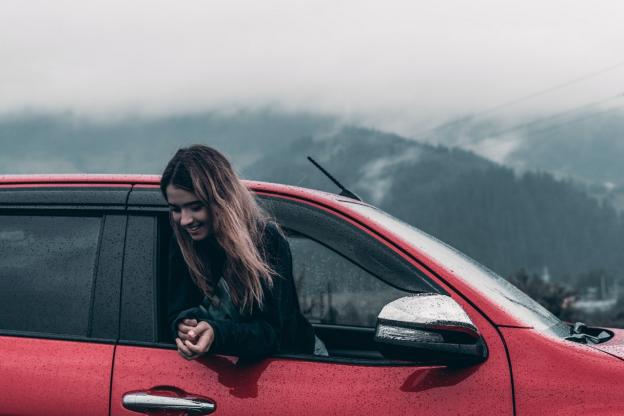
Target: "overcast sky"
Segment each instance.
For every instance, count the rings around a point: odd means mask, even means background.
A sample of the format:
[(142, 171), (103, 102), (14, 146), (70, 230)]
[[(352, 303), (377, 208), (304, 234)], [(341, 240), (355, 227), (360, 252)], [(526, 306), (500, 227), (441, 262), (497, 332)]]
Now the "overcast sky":
[[(449, 117), (470, 114), (624, 62), (624, 4), (620, 1), (532, 0), (354, 1), (236, 1), (0, 0), (0, 117), (27, 110), (37, 112), (68, 112), (100, 118), (140, 115), (147, 116), (270, 107), (279, 111), (308, 111), (337, 115), (362, 124), (416, 136), (421, 122), (438, 123)], [(563, 110), (624, 92), (624, 66), (505, 110), (501, 115), (520, 116)]]

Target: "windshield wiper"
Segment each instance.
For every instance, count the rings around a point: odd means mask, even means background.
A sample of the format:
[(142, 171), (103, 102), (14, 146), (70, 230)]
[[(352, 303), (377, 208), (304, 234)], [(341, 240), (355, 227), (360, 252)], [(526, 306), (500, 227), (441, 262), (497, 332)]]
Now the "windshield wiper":
[(605, 331), (601, 331), (597, 336), (593, 336), (586, 333), (588, 327), (584, 324), (580, 322), (576, 322), (574, 326), (570, 328), (571, 335), (563, 339), (583, 344), (598, 344), (606, 341), (610, 338), (610, 334)]

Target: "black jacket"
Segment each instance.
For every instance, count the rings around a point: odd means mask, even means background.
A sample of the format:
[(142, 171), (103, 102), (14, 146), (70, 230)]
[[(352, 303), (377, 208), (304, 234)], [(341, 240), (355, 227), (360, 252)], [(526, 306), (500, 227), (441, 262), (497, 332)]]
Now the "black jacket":
[[(315, 339), (313, 327), (301, 313), (292, 274), (292, 261), (289, 243), (270, 222), (266, 227), (260, 252), (264, 254), (267, 261), (280, 276), (274, 276), (272, 289), (264, 288), (264, 301), (262, 308), (254, 307), (253, 312), (243, 323), (236, 323), (228, 319), (222, 320), (211, 320), (198, 308), (204, 298), (204, 294), (192, 280), (175, 236), (171, 240), (169, 255), (168, 308), (167, 314), (168, 322), (176, 339), (178, 323), (187, 318), (208, 322), (214, 330), (215, 337), (209, 352), (242, 357), (253, 357), (264, 356), (276, 353), (300, 353), (313, 354)], [(207, 250), (213, 275), (221, 276), (226, 259), (224, 251), (213, 241)]]

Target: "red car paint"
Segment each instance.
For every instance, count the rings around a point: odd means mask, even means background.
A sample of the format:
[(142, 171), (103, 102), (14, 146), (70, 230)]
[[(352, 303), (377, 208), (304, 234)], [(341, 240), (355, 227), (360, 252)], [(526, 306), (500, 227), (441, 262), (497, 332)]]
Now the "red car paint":
[[(545, 335), (533, 329), (509, 311), (494, 303), (476, 287), (447, 265), (439, 263), (398, 235), (351, 209), (344, 202), (354, 202), (337, 195), (289, 186), (256, 182), (246, 182), (252, 191), (293, 199), (320, 207), (346, 219), (391, 247), (447, 290), (469, 315), (483, 336), (490, 353), (487, 361), (474, 366), (453, 369), (440, 366), (370, 366), (359, 364), (318, 362), (283, 358), (269, 358), (256, 363), (247, 363), (232, 357), (209, 355), (188, 363), (173, 350), (144, 346), (112, 345), (29, 339), (1, 336), (2, 374), (12, 376), (0, 378), (0, 414), (107, 414), (110, 403), (110, 415), (135, 414), (120, 405), (123, 394), (134, 391), (150, 391), (173, 396), (200, 395), (216, 402), (216, 414), (299, 414), (303, 413), (352, 414), (551, 414), (624, 413), (624, 402), (621, 397), (624, 374), (624, 331), (614, 329), (615, 337), (603, 344), (587, 346)], [(0, 186), (76, 186), (129, 185), (140, 187), (158, 186), (159, 176), (129, 175), (29, 175), (23, 176), (0, 176)], [(49, 404), (49, 408), (37, 407), (34, 413), (24, 407), (29, 395), (25, 385), (31, 385)]]
[(624, 361), (600, 350), (611, 344), (614, 340), (595, 346), (584, 345), (544, 335), (532, 329), (500, 328), (508, 348), (514, 382), (516, 411), (518, 415), (529, 414), (559, 414), (563, 415), (584, 414), (624, 414), (624, 401), (621, 396), (624, 391)]
[(592, 347), (617, 357), (624, 360), (624, 330), (620, 329), (609, 329), (614, 333), (614, 337), (605, 343), (594, 345)]
[(43, 339), (0, 336), (0, 415), (46, 415), (91, 416), (108, 414), (111, 370), (115, 345)]
[(202, 395), (211, 399), (217, 406), (217, 414), (226, 415), (252, 414), (259, 415), (323, 414), (333, 415), (358, 414), (368, 415), (393, 414), (513, 414), (513, 402), (511, 380), (505, 347), (497, 330), (468, 304), (456, 298), (478, 327), (487, 343), (490, 353), (488, 360), (478, 365), (464, 368), (448, 368), (440, 366), (424, 366), (390, 367), (326, 363), (276, 358), (265, 359), (258, 363), (247, 364), (234, 357), (207, 355), (188, 363), (180, 357), (176, 351), (129, 346), (117, 346), (111, 398), (111, 416), (136, 414), (121, 406), (121, 397), (128, 392), (138, 390), (147, 391), (155, 387), (181, 391), (188, 395)]

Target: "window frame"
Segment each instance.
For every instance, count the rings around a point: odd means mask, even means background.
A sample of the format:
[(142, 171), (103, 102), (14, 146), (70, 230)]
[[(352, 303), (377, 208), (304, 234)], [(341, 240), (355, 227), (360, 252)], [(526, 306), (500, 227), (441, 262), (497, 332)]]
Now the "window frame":
[[(435, 293), (450, 296), (448, 292), (436, 282), (429, 278), (424, 268), (419, 267), (402, 256), (395, 246), (374, 236), (367, 228), (350, 219), (340, 212), (326, 208), (313, 202), (289, 197), (267, 194), (257, 192), (258, 202), (277, 222), (281, 227), (291, 230), (308, 238), (326, 247), (386, 284), (407, 293)], [(341, 241), (326, 234), (335, 233), (336, 229), (328, 225), (331, 220), (334, 227), (342, 227), (341, 233), (349, 234), (349, 240), (343, 236)], [(298, 221), (299, 218), (305, 218), (304, 211), (307, 216), (314, 215), (317, 222), (308, 220), (311, 224)], [(371, 257), (372, 253), (381, 254), (384, 258), (380, 260)], [(392, 270), (382, 263), (391, 263)], [(328, 229), (323, 230), (318, 224), (324, 225)], [(391, 279), (398, 274), (401, 279)], [(410, 280), (418, 280), (417, 284)]]

